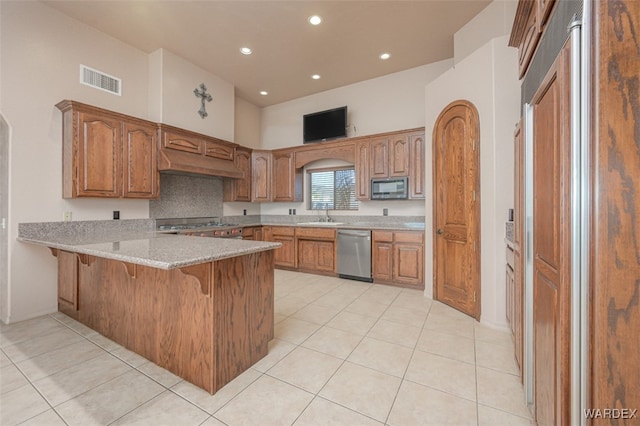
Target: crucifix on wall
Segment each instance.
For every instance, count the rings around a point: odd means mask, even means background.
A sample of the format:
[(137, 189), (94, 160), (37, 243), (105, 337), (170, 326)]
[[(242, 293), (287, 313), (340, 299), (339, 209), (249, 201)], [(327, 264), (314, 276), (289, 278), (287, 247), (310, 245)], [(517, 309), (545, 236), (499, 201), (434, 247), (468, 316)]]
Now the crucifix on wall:
[(212, 97), (210, 93), (206, 93), (207, 89), (204, 83), (201, 83), (198, 87), (194, 89), (194, 93), (196, 97), (200, 98), (201, 106), (198, 112), (202, 119), (208, 116), (208, 113), (206, 112), (205, 101), (210, 102), (212, 101)]

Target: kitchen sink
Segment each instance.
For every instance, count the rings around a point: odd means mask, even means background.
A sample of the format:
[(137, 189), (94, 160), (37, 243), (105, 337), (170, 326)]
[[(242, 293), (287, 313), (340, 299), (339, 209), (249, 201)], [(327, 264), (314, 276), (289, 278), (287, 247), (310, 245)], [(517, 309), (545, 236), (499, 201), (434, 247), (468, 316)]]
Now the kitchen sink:
[(297, 225), (317, 226), (324, 226), (328, 227), (342, 225), (345, 223), (339, 222), (304, 222), (302, 223), (297, 223)]

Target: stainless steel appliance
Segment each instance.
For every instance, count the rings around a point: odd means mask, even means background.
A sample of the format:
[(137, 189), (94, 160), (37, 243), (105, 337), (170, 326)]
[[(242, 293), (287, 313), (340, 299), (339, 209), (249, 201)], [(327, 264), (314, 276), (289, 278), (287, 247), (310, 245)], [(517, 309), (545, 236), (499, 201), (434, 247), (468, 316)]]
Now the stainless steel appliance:
[(371, 178), (371, 194), (370, 196), (371, 200), (408, 199), (408, 177), (393, 177), (391, 178)]
[(368, 282), (372, 282), (371, 269), (371, 230), (338, 229), (337, 233), (338, 249), (337, 253), (338, 261), (338, 273), (340, 277)]
[(195, 236), (219, 238), (231, 238), (242, 239), (242, 228), (239, 224), (224, 223), (217, 217), (202, 217), (200, 218), (178, 218), (156, 219), (156, 228), (158, 232), (167, 233), (190, 236)]

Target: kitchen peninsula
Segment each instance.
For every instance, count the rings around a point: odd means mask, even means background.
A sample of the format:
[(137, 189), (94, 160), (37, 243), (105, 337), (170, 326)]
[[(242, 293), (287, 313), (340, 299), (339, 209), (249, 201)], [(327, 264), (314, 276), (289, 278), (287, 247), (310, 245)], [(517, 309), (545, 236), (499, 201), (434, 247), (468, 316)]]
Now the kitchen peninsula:
[(58, 310), (212, 394), (266, 355), (269, 341), (274, 338), (274, 264), (273, 249), (280, 247), (280, 243), (192, 237), (160, 234), (151, 231), (139, 232), (105, 233), (95, 236), (48, 231), (45, 226), (33, 231), (26, 228), (20, 230), (19, 241), (48, 246), (58, 260)]

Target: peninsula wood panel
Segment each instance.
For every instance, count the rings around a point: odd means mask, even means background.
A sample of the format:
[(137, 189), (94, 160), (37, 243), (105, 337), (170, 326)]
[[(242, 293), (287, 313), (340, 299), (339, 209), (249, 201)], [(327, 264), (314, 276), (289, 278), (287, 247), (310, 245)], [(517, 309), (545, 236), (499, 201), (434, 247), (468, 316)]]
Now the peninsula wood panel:
[(62, 312), (75, 318), (78, 304), (77, 283), (78, 275), (78, 261), (75, 253), (59, 250), (57, 250), (55, 254), (57, 258), (58, 266), (58, 309)]
[[(592, 167), (590, 230), (592, 237), (590, 251), (592, 261), (589, 282), (590, 304), (590, 384), (587, 408), (640, 409), (640, 377), (637, 359), (640, 352), (640, 209), (640, 100), (638, 84), (640, 65), (640, 2), (633, 0), (594, 2), (593, 61), (600, 66), (593, 69), (591, 82), (593, 105), (592, 115), (593, 129), (590, 140)], [(633, 419), (593, 420), (591, 424), (638, 424), (639, 414)]]
[(533, 189), (533, 222), (535, 230), (533, 237), (533, 317), (534, 397), (536, 421), (542, 425), (570, 425), (569, 404), (565, 401), (570, 391), (569, 345), (570, 341), (570, 296), (571, 247), (570, 180), (570, 160), (571, 155), (569, 81), (570, 39), (554, 62), (533, 99)]
[(172, 270), (165, 270), (84, 255), (86, 262), (80, 262), (78, 278), (79, 288), (78, 321), (190, 382), (213, 393), (267, 354), (267, 344), (273, 337), (273, 252), (268, 251)]

